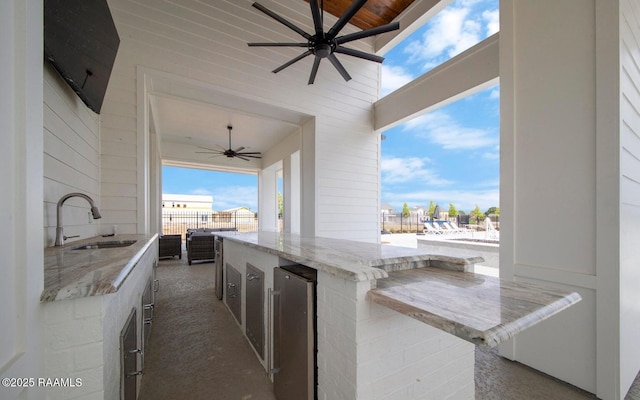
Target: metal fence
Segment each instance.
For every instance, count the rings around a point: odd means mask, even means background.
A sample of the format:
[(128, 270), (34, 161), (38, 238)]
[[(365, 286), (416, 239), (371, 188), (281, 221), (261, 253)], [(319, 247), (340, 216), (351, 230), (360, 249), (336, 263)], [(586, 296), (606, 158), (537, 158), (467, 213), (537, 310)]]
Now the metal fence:
[(238, 231), (245, 232), (249, 232), (258, 231), (258, 220), (257, 215), (242, 215), (226, 213), (216, 213), (200, 211), (194, 211), (190, 212), (180, 212), (164, 213), (162, 216), (162, 234), (181, 234), (184, 240), (187, 229), (208, 228), (234, 228)]

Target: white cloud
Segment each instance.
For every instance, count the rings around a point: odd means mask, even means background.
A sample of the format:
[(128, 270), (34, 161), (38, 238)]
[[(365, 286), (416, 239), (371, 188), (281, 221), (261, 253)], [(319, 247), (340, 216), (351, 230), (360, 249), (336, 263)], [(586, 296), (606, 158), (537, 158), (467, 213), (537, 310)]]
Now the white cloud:
[(408, 83), (415, 78), (403, 68), (399, 66), (389, 66), (383, 64), (381, 72), (381, 96), (384, 96)]
[(492, 88), (489, 94), (489, 99), (495, 100), (499, 100), (500, 98), (500, 88), (497, 84), (496, 86)]
[(414, 181), (418, 182), (422, 185), (446, 185), (452, 182), (439, 177), (436, 172), (426, 167), (426, 165), (431, 163), (431, 160), (427, 158), (409, 157), (383, 157), (381, 164), (381, 172), (383, 184), (388, 185), (410, 182)]
[(500, 152), (499, 145), (496, 145), (494, 149), (487, 151), (482, 154), (482, 158), (488, 160), (495, 161), (500, 159)]
[(479, 41), (481, 27), (479, 23), (468, 18), (471, 9), (464, 7), (450, 7), (441, 11), (434, 19), (430, 28), (426, 30), (423, 36), (420, 40), (414, 41), (408, 44), (405, 50), (409, 55), (409, 62), (423, 62), (426, 64), (431, 64), (444, 61), (443, 57), (449, 58), (454, 56), (465, 50)]
[(487, 10), (482, 13), (482, 17), (486, 24), (487, 37), (493, 35), (499, 31), (499, 10)]
[(457, 55), (483, 40), (487, 37), (499, 31), (499, 10), (483, 10), (482, 1), (472, 0), (458, 0), (435, 16), (421, 38), (408, 43), (404, 50), (408, 55), (408, 63), (421, 63), (424, 70), (428, 70)]
[(475, 149), (490, 146), (497, 144), (497, 138), (491, 137), (489, 131), (482, 129), (462, 126), (458, 121), (453, 118), (447, 113), (441, 110), (437, 110), (423, 115), (405, 123), (403, 130), (413, 132), (416, 136), (425, 138), (445, 149), (451, 150), (466, 149)]

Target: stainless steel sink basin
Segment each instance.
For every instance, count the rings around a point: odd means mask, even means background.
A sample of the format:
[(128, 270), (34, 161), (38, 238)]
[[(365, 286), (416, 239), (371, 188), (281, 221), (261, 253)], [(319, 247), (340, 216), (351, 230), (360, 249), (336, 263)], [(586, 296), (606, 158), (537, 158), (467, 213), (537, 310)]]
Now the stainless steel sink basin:
[(90, 250), (110, 248), (114, 248), (127, 247), (132, 245), (138, 241), (136, 240), (122, 240), (118, 241), (109, 241), (95, 242), (89, 243), (76, 247), (72, 248), (72, 250)]

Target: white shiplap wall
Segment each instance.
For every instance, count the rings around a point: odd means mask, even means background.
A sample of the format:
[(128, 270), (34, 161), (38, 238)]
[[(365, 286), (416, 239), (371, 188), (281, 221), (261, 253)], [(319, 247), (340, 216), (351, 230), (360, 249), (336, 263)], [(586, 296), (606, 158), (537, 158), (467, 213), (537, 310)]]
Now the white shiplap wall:
[[(524, 2), (516, 0), (500, 1), (501, 170), (501, 211), (500, 275), (502, 279), (536, 283), (579, 293), (583, 300), (575, 306), (521, 333), (508, 344), (501, 345), (502, 354), (589, 391), (596, 392), (596, 362), (598, 281), (596, 255), (596, 220), (598, 213), (596, 198), (597, 145), (595, 71), (596, 48), (594, 44), (596, 12), (595, 2), (579, 0)], [(602, 163), (605, 168), (613, 163)]]
[[(57, 201), (64, 195), (73, 192), (81, 192), (90, 196), (100, 208), (100, 117), (84, 105), (84, 104), (50, 65), (46, 64), (44, 70), (43, 108), (44, 172), (44, 236), (45, 246), (53, 246), (55, 239)], [(82, 238), (98, 235), (100, 221), (90, 218), (90, 206), (84, 199), (72, 198), (65, 201), (62, 211), (64, 232), (66, 236), (78, 235)]]
[[(299, 54), (299, 49), (277, 48), (249, 48), (246, 43), (252, 41), (298, 41), (297, 35), (251, 7), (251, 1), (218, 1), (206, 3), (193, 1), (174, 3), (145, 0), (110, 0), (109, 4), (121, 37), (121, 45), (102, 113), (102, 153), (103, 199), (105, 209), (113, 212), (102, 223), (124, 225), (128, 231), (134, 229), (133, 221), (142, 220), (139, 202), (142, 191), (134, 176), (143, 172), (131, 163), (139, 152), (136, 113), (136, 67), (142, 66), (184, 77), (246, 97), (316, 117), (315, 138), (315, 234), (320, 236), (343, 237), (371, 241), (378, 241), (379, 141), (372, 128), (371, 105), (378, 95), (379, 65), (347, 56), (338, 56), (354, 79), (346, 83), (328, 62), (322, 62), (315, 85), (306, 85), (312, 62), (311, 56), (276, 75), (271, 70)], [(306, 2), (268, 1), (265, 5), (306, 29), (312, 29), (309, 7)], [(355, 44), (359, 50), (372, 51), (372, 42), (362, 40)], [(335, 18), (325, 15), (326, 24), (330, 25)], [(353, 28), (348, 27), (342, 32), (347, 33)]]
[(637, 1), (623, 0), (620, 4), (620, 57), (621, 61), (620, 78), (620, 147), (620, 167), (621, 171), (620, 186), (620, 320), (621, 340), (620, 379), (621, 395), (626, 393), (640, 369), (640, 344), (637, 339), (640, 331), (640, 259), (637, 248), (640, 237), (640, 55), (638, 51), (640, 47), (640, 5)]

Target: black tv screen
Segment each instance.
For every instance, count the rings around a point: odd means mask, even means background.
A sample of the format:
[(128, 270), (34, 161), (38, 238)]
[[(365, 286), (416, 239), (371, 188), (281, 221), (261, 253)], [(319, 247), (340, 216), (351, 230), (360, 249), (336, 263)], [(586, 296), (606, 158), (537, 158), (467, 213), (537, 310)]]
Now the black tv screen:
[(104, 97), (120, 41), (113, 19), (106, 0), (44, 0), (44, 50), (45, 56), (85, 104), (96, 113), (100, 113)]

